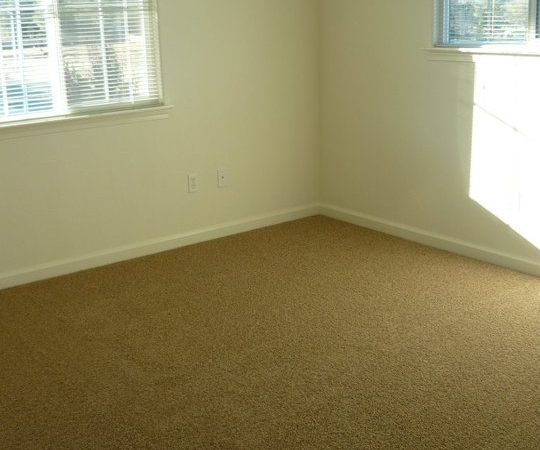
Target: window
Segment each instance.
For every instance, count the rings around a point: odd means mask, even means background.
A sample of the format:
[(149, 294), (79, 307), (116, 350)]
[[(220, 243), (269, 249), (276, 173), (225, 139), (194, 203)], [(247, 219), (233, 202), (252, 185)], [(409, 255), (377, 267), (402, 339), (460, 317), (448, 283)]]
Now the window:
[(55, 116), (156, 105), (161, 102), (157, 25), (157, 8), (154, 0), (0, 0), (0, 123)]
[(436, 0), (437, 12), (437, 32), (436, 43), (440, 46), (452, 47), (479, 46), (490, 44), (527, 44), (538, 38), (538, 15), (540, 0)]

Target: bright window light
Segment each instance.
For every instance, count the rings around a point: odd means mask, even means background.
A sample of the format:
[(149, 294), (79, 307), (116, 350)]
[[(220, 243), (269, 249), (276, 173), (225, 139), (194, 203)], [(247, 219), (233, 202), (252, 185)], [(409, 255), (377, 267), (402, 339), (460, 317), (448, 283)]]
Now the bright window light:
[(540, 250), (540, 179), (538, 172), (540, 165), (540, 129), (538, 125), (537, 105), (540, 100), (540, 59), (524, 57), (476, 55), (474, 59), (475, 69), (475, 86), (473, 110), (470, 187), (470, 197), (531, 244)]

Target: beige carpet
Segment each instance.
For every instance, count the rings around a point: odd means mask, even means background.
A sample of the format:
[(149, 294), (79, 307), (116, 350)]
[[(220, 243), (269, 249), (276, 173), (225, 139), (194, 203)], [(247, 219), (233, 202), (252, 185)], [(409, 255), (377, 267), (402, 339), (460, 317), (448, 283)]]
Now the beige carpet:
[(361, 448), (370, 449), (540, 449), (540, 280), (329, 219), (314, 217), (141, 259), (0, 292), (0, 449), (124, 449), (222, 448), (263, 449)]

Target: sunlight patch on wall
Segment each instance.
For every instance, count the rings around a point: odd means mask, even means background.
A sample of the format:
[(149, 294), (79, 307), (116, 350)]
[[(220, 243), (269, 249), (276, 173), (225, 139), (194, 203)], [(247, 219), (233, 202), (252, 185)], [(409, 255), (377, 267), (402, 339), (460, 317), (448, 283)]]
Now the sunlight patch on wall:
[(479, 55), (474, 57), (475, 67), (475, 84), (472, 139), (470, 187), (470, 197), (509, 226), (540, 250), (540, 58), (529, 57)]

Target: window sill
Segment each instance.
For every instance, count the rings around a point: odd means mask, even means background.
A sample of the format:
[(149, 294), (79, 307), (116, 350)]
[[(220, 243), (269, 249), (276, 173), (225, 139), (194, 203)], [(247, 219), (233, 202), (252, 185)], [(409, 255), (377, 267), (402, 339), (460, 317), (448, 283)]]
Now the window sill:
[(169, 111), (174, 107), (171, 105), (158, 106), (119, 111), (96, 113), (82, 115), (49, 117), (18, 122), (6, 123), (0, 124), (0, 140), (4, 140), (22, 137), (43, 135), (60, 133), (78, 130), (122, 125), (126, 124), (165, 119), (169, 118)]
[(540, 47), (536, 47), (494, 46), (488, 47), (463, 48), (441, 47), (436, 47), (424, 49), (427, 59), (433, 61), (475, 62), (476, 57), (485, 56), (523, 57), (540, 57)]

